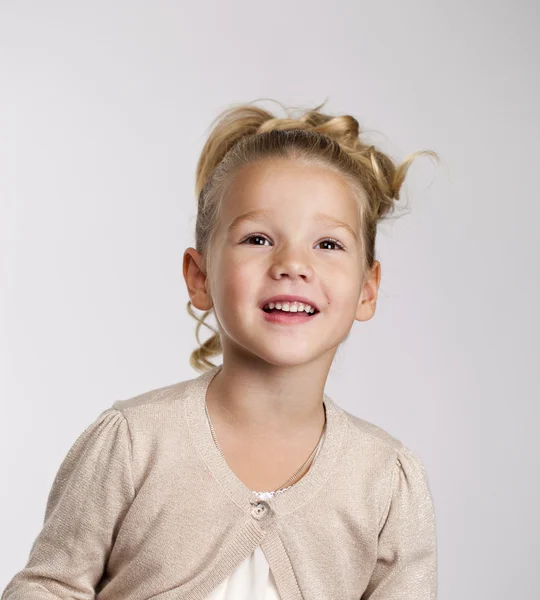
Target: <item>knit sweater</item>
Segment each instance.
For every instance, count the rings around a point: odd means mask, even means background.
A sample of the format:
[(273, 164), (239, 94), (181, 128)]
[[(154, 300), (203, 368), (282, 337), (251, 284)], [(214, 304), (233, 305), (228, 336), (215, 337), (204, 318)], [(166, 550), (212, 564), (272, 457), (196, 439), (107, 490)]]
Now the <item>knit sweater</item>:
[[(261, 546), (257, 546), (249, 557), (212, 591), (206, 600), (281, 600), (275, 582), (272, 571), (270, 571), (269, 566)], [(276, 493), (269, 491), (263, 492), (253, 491), (253, 494), (264, 500)], [(322, 445), (323, 435), (311, 464), (316, 460)], [(280, 489), (277, 493), (283, 493), (294, 485), (293, 484)]]
[(434, 506), (424, 466), (416, 454), (385, 430), (344, 410), (325, 393), (323, 397), (327, 415), (326, 437), (317, 458), (305, 475), (284, 493), (261, 501), (232, 471), (214, 443), (205, 412), (206, 389), (221, 365), (196, 377), (153, 390), (109, 406), (80, 434), (61, 463), (48, 497), (43, 526), (32, 546), (27, 563), (10, 581), (0, 600), (98, 599), (109, 600), (203, 600), (259, 546), (266, 558), (282, 600), (435, 600), (437, 593), (437, 551)]

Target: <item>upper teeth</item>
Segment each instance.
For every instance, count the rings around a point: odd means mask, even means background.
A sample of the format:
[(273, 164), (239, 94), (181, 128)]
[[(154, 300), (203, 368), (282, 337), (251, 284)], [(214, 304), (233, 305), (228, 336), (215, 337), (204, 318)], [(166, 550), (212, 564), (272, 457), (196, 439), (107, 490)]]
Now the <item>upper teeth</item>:
[(279, 310), (294, 312), (299, 312), (304, 311), (307, 313), (313, 313), (315, 310), (315, 308), (308, 304), (297, 302), (279, 302), (275, 303), (271, 302), (267, 304), (262, 308), (268, 308), (270, 309), (275, 308)]

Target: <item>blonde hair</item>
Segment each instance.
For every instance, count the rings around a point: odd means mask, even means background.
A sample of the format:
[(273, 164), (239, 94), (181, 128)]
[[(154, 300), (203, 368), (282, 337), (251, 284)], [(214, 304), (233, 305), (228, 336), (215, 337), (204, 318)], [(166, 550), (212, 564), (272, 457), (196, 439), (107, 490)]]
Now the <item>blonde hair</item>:
[[(408, 169), (416, 156), (425, 155), (438, 159), (437, 154), (431, 151), (419, 151), (410, 155), (398, 167), (392, 160), (373, 145), (360, 139), (361, 131), (357, 119), (350, 115), (331, 116), (320, 111), (326, 102), (296, 117), (278, 102), (288, 115), (284, 118), (278, 118), (267, 110), (254, 106), (254, 102), (245, 104), (235, 104), (221, 112), (212, 122), (213, 128), (202, 150), (196, 169), (196, 192), (198, 203), (195, 237), (195, 248), (207, 261), (207, 287), (211, 287), (211, 263), (209, 259), (214, 241), (222, 203), (239, 167), (252, 162), (269, 158), (285, 158), (323, 166), (341, 174), (349, 184), (357, 199), (361, 229), (360, 241), (362, 252), (362, 278), (373, 265), (375, 258), (375, 240), (378, 221), (392, 214)], [(220, 333), (204, 321), (214, 309), (206, 310), (200, 318), (193, 310), (189, 300), (187, 306), (188, 313), (197, 320), (196, 337), (199, 347), (191, 353), (190, 364), (201, 373), (217, 366), (207, 359), (222, 352)], [(201, 343), (198, 333), (202, 324), (214, 332), (209, 339)]]

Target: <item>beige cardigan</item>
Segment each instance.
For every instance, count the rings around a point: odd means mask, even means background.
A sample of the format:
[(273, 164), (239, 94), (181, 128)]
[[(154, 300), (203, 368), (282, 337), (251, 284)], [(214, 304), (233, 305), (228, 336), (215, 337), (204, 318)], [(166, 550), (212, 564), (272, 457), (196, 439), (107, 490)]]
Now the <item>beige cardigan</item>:
[(12, 578), (0, 599), (9, 600), (93, 599), (104, 600), (202, 600), (260, 545), (274, 575), (281, 600), (434, 600), (437, 594), (437, 552), (434, 508), (423, 462), (404, 445), (382, 429), (345, 411), (325, 394), (327, 418), (326, 437), (317, 458), (305, 475), (285, 492), (262, 502), (237, 478), (217, 449), (209, 429), (204, 406), (206, 388), (221, 366), (196, 377), (114, 403), (80, 434), (61, 464), (49, 494), (43, 528), (33, 543), (27, 565)]

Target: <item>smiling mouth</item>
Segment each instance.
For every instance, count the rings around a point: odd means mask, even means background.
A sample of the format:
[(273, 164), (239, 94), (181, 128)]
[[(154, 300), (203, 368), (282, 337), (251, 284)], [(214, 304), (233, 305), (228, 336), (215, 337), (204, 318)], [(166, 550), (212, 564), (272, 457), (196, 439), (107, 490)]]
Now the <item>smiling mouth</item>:
[(282, 314), (285, 316), (301, 316), (312, 317), (316, 315), (320, 311), (316, 310), (312, 313), (308, 313), (304, 311), (284, 311), (280, 309), (275, 308), (269, 309), (271, 308), (265, 308), (261, 309), (267, 314), (276, 313)]

